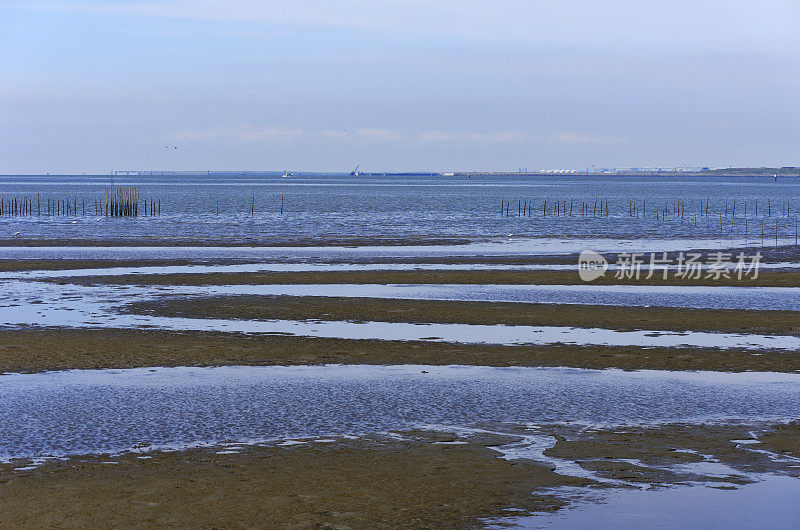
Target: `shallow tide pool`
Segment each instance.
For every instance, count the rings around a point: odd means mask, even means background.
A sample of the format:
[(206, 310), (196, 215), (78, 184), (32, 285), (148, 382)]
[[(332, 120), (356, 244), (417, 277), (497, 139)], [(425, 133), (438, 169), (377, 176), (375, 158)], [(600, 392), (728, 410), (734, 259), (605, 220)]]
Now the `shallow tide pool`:
[(396, 366), (327, 365), (317, 366), (139, 368), (124, 370), (78, 370), (0, 376), (0, 458), (115, 452), (138, 446), (167, 447), (210, 442), (263, 440), (309, 436), (358, 435), (424, 426), (465, 427), (511, 423), (524, 425), (569, 422), (598, 425), (745, 420), (786, 420), (800, 416), (800, 374), (685, 372), (594, 370), (559, 368), (512, 368), (402, 365)]

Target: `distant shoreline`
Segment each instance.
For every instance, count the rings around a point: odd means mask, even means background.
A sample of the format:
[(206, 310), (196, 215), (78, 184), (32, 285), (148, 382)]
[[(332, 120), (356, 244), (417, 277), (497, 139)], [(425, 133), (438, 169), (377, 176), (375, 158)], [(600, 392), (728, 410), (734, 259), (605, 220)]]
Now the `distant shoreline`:
[[(784, 167), (740, 168), (712, 168), (692, 171), (671, 169), (651, 169), (641, 170), (629, 169), (592, 171), (562, 170), (519, 171), (431, 171), (387, 172), (362, 172), (357, 175), (351, 175), (346, 172), (318, 171), (299, 171), (290, 173), (287, 179), (312, 176), (323, 177), (340, 177), (344, 176), (363, 177), (490, 177), (510, 176), (539, 177), (557, 176), (590, 177), (616, 176), (622, 177), (767, 177), (800, 178), (800, 166), (788, 166)], [(232, 177), (242, 176), (261, 177), (282, 177), (285, 172), (275, 171), (217, 171), (211, 170), (199, 171), (137, 170), (117, 170), (107, 173), (14, 173), (0, 174), (0, 177), (122, 177), (171, 176), (176, 177), (209, 176)]]

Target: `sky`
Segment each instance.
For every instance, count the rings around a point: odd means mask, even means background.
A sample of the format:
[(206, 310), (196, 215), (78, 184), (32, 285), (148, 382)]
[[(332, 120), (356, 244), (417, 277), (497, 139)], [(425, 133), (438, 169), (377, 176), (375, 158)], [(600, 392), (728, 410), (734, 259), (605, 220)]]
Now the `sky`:
[(241, 0), (0, 0), (0, 173), (105, 173), (115, 170), (245, 170), (350, 171), (358, 163), (364, 171), (596, 169), (607, 167), (754, 166), (800, 166), (800, 0), (457, 0), (293, 0), (284, 2)]

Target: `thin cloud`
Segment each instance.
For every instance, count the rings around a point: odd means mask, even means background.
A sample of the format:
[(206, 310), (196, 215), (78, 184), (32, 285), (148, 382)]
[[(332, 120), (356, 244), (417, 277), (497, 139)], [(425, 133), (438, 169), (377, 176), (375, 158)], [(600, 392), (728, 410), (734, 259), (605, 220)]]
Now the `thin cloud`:
[(343, 142), (380, 143), (408, 140), (438, 144), (543, 144), (552, 143), (570, 145), (607, 145), (624, 143), (628, 140), (623, 136), (607, 134), (592, 134), (577, 132), (564, 132), (541, 135), (537, 135), (515, 130), (503, 130), (484, 132), (449, 131), (433, 130), (408, 135), (398, 130), (385, 128), (362, 128), (351, 131), (345, 130), (331, 130), (317, 131), (279, 126), (241, 124), (236, 126), (227, 125), (205, 128), (186, 129), (174, 135), (174, 140), (225, 140), (245, 143), (256, 142), (290, 142), (314, 140), (322, 140)]
[(294, 141), (302, 139), (308, 135), (302, 130), (283, 127), (265, 126), (240, 125), (235, 127), (223, 126), (204, 129), (190, 129), (179, 132), (174, 136), (178, 140), (195, 140), (224, 139), (245, 142), (284, 141)]
[(526, 133), (517, 131), (496, 131), (484, 133), (476, 132), (452, 132), (432, 130), (421, 133), (418, 138), (423, 142), (436, 143), (461, 142), (492, 143), (523, 143), (532, 141), (534, 138), (530, 135)]
[(616, 135), (590, 134), (570, 132), (565, 132), (556, 134), (551, 137), (552, 141), (559, 144), (580, 145), (605, 145), (618, 144), (627, 142), (626, 138), (622, 136)]
[(427, 143), (476, 143), (509, 144), (536, 143), (540, 144), (551, 143), (578, 145), (604, 145), (624, 143), (628, 139), (618, 135), (591, 134), (576, 132), (564, 132), (541, 135), (535, 135), (521, 131), (505, 130), (486, 132), (454, 132), (431, 130), (418, 135), (420, 140)]
[(404, 135), (399, 131), (387, 129), (361, 129), (356, 131), (356, 136), (362, 141), (370, 142), (391, 141), (403, 139)]

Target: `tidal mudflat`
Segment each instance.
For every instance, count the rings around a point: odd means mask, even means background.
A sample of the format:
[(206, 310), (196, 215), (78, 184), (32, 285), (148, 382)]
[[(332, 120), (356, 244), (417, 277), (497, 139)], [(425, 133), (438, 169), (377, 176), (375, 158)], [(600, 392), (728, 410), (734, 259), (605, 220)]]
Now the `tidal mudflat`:
[[(728, 218), (723, 230), (677, 218), (632, 217), (612, 201), (610, 216), (501, 216), (481, 203), (471, 186), (445, 188), (466, 197), (475, 215), (462, 218), (446, 211), (419, 217), (407, 205), (380, 211), (356, 193), (363, 210), (308, 215), (313, 208), (334, 208), (308, 193), (331, 185), (313, 178), (307, 182), (265, 182), (258, 186), (286, 186), (309, 200), (288, 213), (228, 211), (217, 217), (173, 210), (181, 202), (164, 196), (164, 215), (150, 218), (1, 219), (0, 273), (0, 526), (48, 526), (65, 520), (76, 526), (212, 526), (382, 527), (569, 526), (611, 512), (636, 522), (635, 504), (673, 505), (695, 492), (712, 505), (757, 498), (763, 516), (781, 513), (775, 524), (800, 520), (770, 488), (793, 492), (800, 480), (800, 278), (792, 231), (783, 220), (773, 245), (741, 233), (740, 218)], [(704, 264), (697, 279), (683, 279), (657, 271), (644, 279), (625, 276), (614, 260), (629, 252), (667, 252), (671, 258), (694, 249), (712, 253), (761, 252), (764, 266), (757, 278), (709, 277), (714, 267)], [(610, 263), (606, 275), (587, 284), (577, 273), (578, 252), (598, 250)], [(423, 202), (438, 183), (412, 181), (397, 188)], [(703, 200), (724, 208), (719, 191), (701, 185)], [(355, 184), (346, 178), (333, 195), (352, 196)], [(372, 182), (366, 195), (384, 196), (387, 184)], [(157, 185), (177, 197), (195, 190)], [(225, 192), (232, 205), (240, 183)], [(729, 189), (753, 191), (736, 180)], [(88, 182), (75, 187), (75, 194), (94, 186)], [(786, 204), (794, 188), (781, 188)]]
[[(367, 525), (399, 510), (398, 524), (474, 525), (477, 521), (545, 513), (614, 490), (703, 487), (734, 490), (779, 477), (800, 478), (800, 454), (796, 422), (800, 390), (797, 374), (638, 371), (407, 365), (389, 366), (326, 366), (299, 367), (153, 368), (51, 372), (3, 376), (0, 445), (3, 503), (24, 494), (29, 501), (28, 524), (47, 524), (56, 513), (88, 526), (104, 520), (110, 510), (114, 524), (128, 524), (145, 515), (155, 522), (176, 518), (185, 526), (203, 516), (237, 525), (268, 521)], [(19, 524), (23, 520), (15, 510), (2, 510), (4, 524)], [(237, 498), (222, 502), (219, 489), (237, 491)]]

